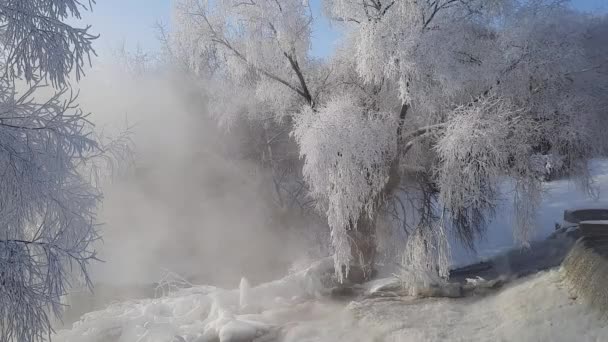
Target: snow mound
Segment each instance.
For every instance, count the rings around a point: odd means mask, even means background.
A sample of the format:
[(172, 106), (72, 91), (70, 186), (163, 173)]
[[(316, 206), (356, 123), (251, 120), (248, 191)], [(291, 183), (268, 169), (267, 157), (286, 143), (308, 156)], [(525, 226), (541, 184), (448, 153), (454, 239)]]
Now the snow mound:
[(457, 299), (440, 298), (424, 299), (403, 297), (399, 298), (375, 298), (351, 303), (348, 307), (358, 319), (361, 326), (375, 327), (378, 341), (391, 342), (459, 341), (534, 341), (603, 341), (608, 334), (608, 326), (602, 318), (584, 302), (572, 299), (562, 281), (562, 273), (558, 270), (551, 270), (521, 279), (507, 285), (504, 289), (487, 296), (468, 297)]
[(307, 269), (273, 282), (263, 284), (251, 288), (246, 280), (242, 280), (239, 289), (229, 290), (208, 286), (198, 286), (186, 289), (182, 289), (160, 298), (124, 302), (111, 305), (104, 310), (88, 313), (75, 323), (71, 330), (60, 330), (53, 341), (76, 342), (165, 342), (169, 341), (202, 342), (212, 341), (227, 342), (262, 341), (280, 333), (282, 327), (294, 320), (299, 320), (317, 309), (313, 300), (320, 297), (325, 291), (324, 278), (333, 273), (333, 260), (325, 259), (314, 264)]
[(365, 294), (368, 295), (373, 295), (382, 292), (397, 292), (401, 290), (403, 286), (403, 281), (397, 277), (388, 277), (386, 278), (382, 278), (373, 280), (364, 284)]
[[(87, 314), (70, 330), (61, 330), (53, 340), (80, 342), (240, 342), (328, 342), (343, 341), (358, 342), (381, 341), (386, 342), (465, 341), (602, 341), (608, 334), (608, 325), (586, 302), (573, 299), (563, 281), (563, 270), (551, 270), (520, 279), (488, 295), (455, 299), (445, 298), (419, 298), (403, 296), (363, 298), (349, 303), (318, 299), (318, 294), (326, 290), (321, 284), (316, 287), (310, 283), (322, 284), (323, 271), (331, 271), (333, 265), (330, 259), (326, 266), (311, 269), (273, 282), (249, 288), (243, 281), (240, 289), (228, 290), (211, 287), (197, 287), (181, 290), (163, 298), (127, 302), (113, 305), (104, 310)], [(364, 285), (369, 292), (393, 290), (397, 284), (391, 278)], [(475, 283), (485, 283), (480, 279), (474, 279)]]

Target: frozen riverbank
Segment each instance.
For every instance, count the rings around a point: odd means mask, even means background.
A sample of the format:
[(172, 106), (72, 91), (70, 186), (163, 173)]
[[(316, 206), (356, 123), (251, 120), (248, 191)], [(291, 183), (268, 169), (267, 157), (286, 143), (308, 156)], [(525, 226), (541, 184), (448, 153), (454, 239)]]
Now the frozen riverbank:
[[(309, 271), (247, 290), (226, 290), (209, 287), (197, 287), (180, 291), (167, 297), (114, 304), (104, 310), (88, 314), (70, 330), (60, 331), (54, 341), (75, 342), (135, 341), (142, 342), (192, 342), (219, 341), (223, 342), (268, 341), (317, 341), (322, 342), (345, 341), (485, 341), (597, 341), (608, 334), (608, 324), (584, 303), (572, 297), (564, 284), (559, 270), (554, 269), (518, 280), (491, 294), (457, 299), (398, 297), (365, 299), (348, 302), (339, 302), (320, 299), (316, 295), (319, 278)], [(243, 295), (250, 299), (248, 303), (243, 303)]]

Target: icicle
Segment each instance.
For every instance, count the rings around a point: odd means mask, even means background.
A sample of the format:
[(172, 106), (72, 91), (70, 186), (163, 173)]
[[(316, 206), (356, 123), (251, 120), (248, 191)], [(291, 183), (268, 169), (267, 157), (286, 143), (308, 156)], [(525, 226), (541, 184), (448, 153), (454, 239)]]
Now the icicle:
[(242, 277), (240, 283), (239, 288), (240, 292), (239, 303), (239, 307), (242, 309), (248, 306), (249, 298), (250, 285), (248, 281), (245, 277)]

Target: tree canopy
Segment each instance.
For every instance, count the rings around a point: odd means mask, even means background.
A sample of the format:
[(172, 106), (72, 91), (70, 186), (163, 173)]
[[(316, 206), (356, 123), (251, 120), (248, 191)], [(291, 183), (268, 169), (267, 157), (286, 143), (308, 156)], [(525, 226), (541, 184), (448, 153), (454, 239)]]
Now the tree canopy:
[(93, 53), (92, 42), (95, 37), (89, 33), (89, 28), (76, 28), (66, 23), (69, 18), (80, 17), (80, 12), (90, 8), (77, 0), (1, 0), (0, 8), (0, 135), (0, 262), (0, 341), (45, 341), (52, 330), (50, 315), (60, 315), (62, 310), (61, 297), (80, 275), (89, 286), (88, 263), (97, 259), (92, 243), (98, 239), (96, 210), (102, 196), (97, 179), (99, 167), (104, 167), (129, 144), (127, 137), (109, 142), (95, 132), (87, 114), (78, 107), (76, 94), (71, 89), (69, 79), (79, 78)]
[[(373, 252), (363, 251), (364, 239), (375, 239), (375, 228), (387, 211), (408, 194), (420, 193), (412, 207), (396, 215), (409, 238), (408, 249), (418, 251), (417, 263), (427, 264), (426, 269), (447, 276), (449, 253), (446, 237), (453, 232), (470, 247), (483, 233), (500, 199), (510, 197), (516, 209), (514, 235), (522, 244), (529, 240), (541, 194), (543, 174), (551, 170), (587, 182), (586, 161), (604, 151), (601, 129), (605, 125), (606, 71), (606, 51), (600, 51), (601, 29), (607, 27), (606, 19), (576, 12), (563, 1), (537, 0), (524, 2), (512, 0), (329, 0), (324, 2), (325, 13), (346, 32), (336, 52), (328, 59), (316, 59), (310, 55), (313, 14), (307, 1), (242, 0), (203, 1), (181, 0), (176, 4), (171, 46), (179, 60), (218, 89), (237, 89), (244, 96), (230, 102), (231, 94), (211, 100), (210, 108), (223, 124), (242, 118), (251, 121), (275, 120), (289, 129), (303, 161), (302, 176), (331, 229), (337, 273), (345, 277), (351, 265), (373, 264)], [(503, 192), (500, 185), (509, 180), (514, 191)], [(417, 190), (404, 190), (409, 182), (418, 184)]]

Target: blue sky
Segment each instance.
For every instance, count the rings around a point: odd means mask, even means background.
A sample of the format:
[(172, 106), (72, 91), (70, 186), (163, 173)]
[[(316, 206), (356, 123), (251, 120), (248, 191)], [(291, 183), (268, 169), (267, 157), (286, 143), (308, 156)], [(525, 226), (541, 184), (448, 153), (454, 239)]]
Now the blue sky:
[[(124, 41), (130, 49), (139, 45), (145, 50), (158, 50), (157, 34), (154, 27), (157, 22), (169, 23), (170, 17), (172, 0), (98, 0), (91, 13), (83, 13), (83, 24), (92, 25), (92, 32), (102, 35), (96, 44), (96, 48), (102, 55), (106, 52), (114, 49)], [(332, 28), (328, 20), (321, 15), (321, 0), (311, 0), (314, 15), (322, 20), (315, 20), (313, 39), (312, 53), (317, 56), (325, 56), (330, 53), (335, 41), (340, 37), (336, 29)]]
[[(107, 52), (118, 46), (124, 41), (130, 49), (138, 45), (145, 50), (153, 51), (159, 49), (154, 24), (159, 21), (169, 23), (172, 0), (97, 0), (93, 12), (84, 14), (83, 22), (93, 26), (92, 32), (102, 34), (96, 46), (102, 57)], [(321, 0), (311, 0), (314, 15), (322, 19), (316, 21), (313, 36), (312, 53), (316, 56), (326, 56), (331, 53), (334, 45), (340, 35), (321, 14)], [(608, 0), (573, 0), (574, 7), (587, 11), (608, 10)]]

